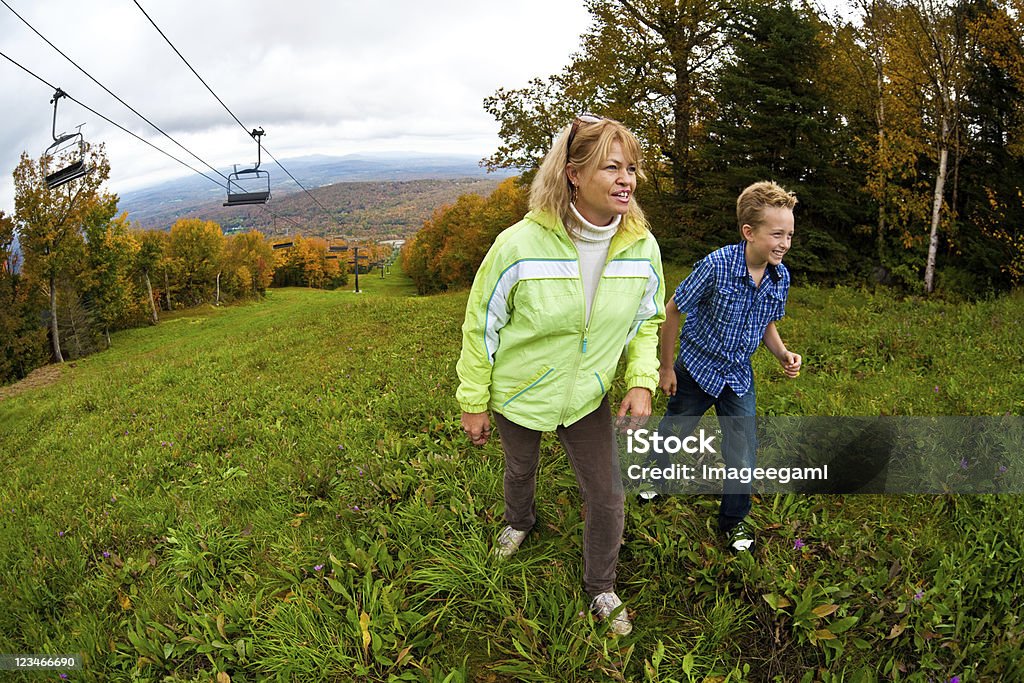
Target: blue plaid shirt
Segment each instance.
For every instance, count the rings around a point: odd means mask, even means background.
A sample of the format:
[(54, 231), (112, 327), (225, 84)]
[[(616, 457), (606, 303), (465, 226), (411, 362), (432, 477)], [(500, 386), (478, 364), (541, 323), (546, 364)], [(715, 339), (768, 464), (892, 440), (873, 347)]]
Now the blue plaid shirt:
[(790, 276), (784, 265), (768, 265), (760, 287), (756, 286), (748, 271), (745, 259), (745, 241), (716, 250), (697, 263), (693, 271), (675, 290), (674, 300), (678, 310), (687, 316), (680, 337), (680, 353), (676, 363), (681, 363), (706, 393), (717, 398), (727, 384), (740, 397), (753, 387), (753, 374), (750, 359), (760, 343), (768, 324), (784, 316)]

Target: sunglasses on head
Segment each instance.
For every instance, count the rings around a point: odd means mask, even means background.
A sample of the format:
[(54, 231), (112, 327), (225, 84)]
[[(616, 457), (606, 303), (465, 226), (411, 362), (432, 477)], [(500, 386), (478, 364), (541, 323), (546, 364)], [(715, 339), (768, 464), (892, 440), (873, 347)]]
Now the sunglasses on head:
[(566, 163), (569, 163), (571, 147), (581, 124), (585, 123), (588, 124), (598, 123), (605, 118), (588, 112), (580, 114), (575, 118), (567, 140)]

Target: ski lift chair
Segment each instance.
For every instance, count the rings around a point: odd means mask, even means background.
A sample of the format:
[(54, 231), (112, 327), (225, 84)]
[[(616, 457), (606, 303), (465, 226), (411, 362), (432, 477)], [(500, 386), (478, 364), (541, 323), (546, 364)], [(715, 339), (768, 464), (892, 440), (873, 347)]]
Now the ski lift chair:
[(94, 169), (86, 164), (86, 148), (84, 138), (80, 131), (81, 125), (76, 133), (62, 133), (59, 137), (56, 133), (56, 118), (58, 102), (61, 97), (65, 97), (66, 93), (58, 88), (50, 102), (54, 105), (52, 133), (54, 142), (44, 151), (43, 156), (52, 158), (65, 165), (45, 177), (45, 182), (51, 190), (90, 173)]
[(249, 134), (257, 141), (258, 159), (254, 168), (239, 170), (235, 164), (235, 170), (228, 176), (227, 197), (223, 206), (228, 207), (233, 206), (265, 204), (270, 197), (270, 174), (259, 169), (261, 145), (258, 138), (265, 134), (262, 128), (254, 130)]

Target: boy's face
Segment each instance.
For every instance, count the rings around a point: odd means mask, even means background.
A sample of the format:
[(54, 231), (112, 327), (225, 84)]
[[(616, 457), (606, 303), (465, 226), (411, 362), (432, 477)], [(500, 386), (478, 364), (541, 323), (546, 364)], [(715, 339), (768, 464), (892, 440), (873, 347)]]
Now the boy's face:
[(756, 228), (745, 224), (742, 229), (743, 235), (747, 242), (747, 257), (748, 263), (756, 265), (765, 264), (779, 265), (782, 261), (785, 254), (789, 250), (794, 232), (794, 219), (792, 210), (784, 207), (768, 207), (762, 211), (762, 219)]

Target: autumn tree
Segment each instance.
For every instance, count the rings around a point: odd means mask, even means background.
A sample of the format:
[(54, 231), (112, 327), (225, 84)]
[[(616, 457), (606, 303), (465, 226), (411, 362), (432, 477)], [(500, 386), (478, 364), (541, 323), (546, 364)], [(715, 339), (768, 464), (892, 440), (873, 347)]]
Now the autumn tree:
[(525, 89), (501, 90), (485, 100), (485, 109), (499, 121), (502, 146), (486, 161), (490, 167), (535, 168), (557, 132), (585, 108), (622, 121), (636, 133), (644, 145), (655, 188), (673, 196), (678, 203), (693, 198), (695, 169), (694, 151), (702, 124), (711, 114), (710, 84), (725, 37), (722, 30), (730, 3), (711, 0), (705, 2), (648, 0), (589, 0), (585, 3), (594, 20), (590, 30), (583, 36), (581, 49), (560, 74), (533, 80)]
[(253, 231), (246, 233), (232, 235), (228, 240), (225, 248), (224, 269), (231, 282), (230, 288), (237, 296), (262, 296), (273, 279), (275, 257), (271, 246), (260, 233)]
[(331, 289), (341, 286), (347, 282), (347, 267), (344, 260), (351, 258), (352, 251), (331, 254), (328, 250), (328, 242), (322, 238), (309, 238), (298, 235), (290, 239), (292, 246), (278, 250), (275, 255), (276, 263), (272, 282), (274, 286), (300, 286)]
[(19, 272), (20, 263), (15, 245), (15, 221), (0, 210), (0, 383), (21, 379), (34, 369), (47, 361), (46, 342), (46, 328), (39, 324), (37, 312), (45, 308), (45, 303), (27, 287)]
[(139, 245), (139, 249), (136, 255), (135, 268), (145, 285), (151, 322), (155, 326), (159, 321), (158, 297), (154, 292), (152, 284), (152, 277), (157, 271), (159, 265), (164, 257), (164, 251), (167, 240), (167, 233), (163, 231), (145, 230), (139, 230), (134, 233), (135, 240)]
[(142, 309), (144, 303), (134, 281), (133, 273), (140, 245), (129, 229), (127, 214), (123, 214), (103, 225), (89, 225), (86, 231), (86, 256), (87, 268), (83, 291), (85, 299), (91, 305), (97, 320), (103, 328), (107, 346), (110, 346), (110, 330), (127, 326), (131, 317)]
[(90, 173), (56, 188), (49, 188), (44, 179), (53, 169), (67, 160), (44, 156), (36, 161), (23, 153), (20, 162), (14, 172), (15, 194), (15, 219), (25, 259), (24, 267), (26, 278), (42, 287), (49, 297), (49, 317), (50, 337), (53, 359), (62, 363), (58, 317), (58, 286), (64, 281), (72, 282), (84, 266), (84, 234), (86, 230), (104, 225), (112, 219), (116, 211), (117, 196), (101, 191), (101, 186), (108, 179), (110, 168), (102, 146), (86, 146), (85, 163), (93, 169)]
[(469, 286), (486, 252), (499, 232), (520, 220), (527, 210), (527, 191), (517, 177), (504, 180), (486, 199), (473, 194), (462, 195), (453, 205), (440, 207), (415, 236), (404, 244), (401, 255), (403, 271), (413, 280), (418, 292), (424, 294)]
[(218, 275), (221, 271), (224, 240), (220, 227), (215, 222), (192, 218), (180, 219), (172, 226), (166, 252), (170, 267), (177, 280), (176, 297), (187, 305), (195, 305), (205, 302), (212, 302)]
[(924, 290), (929, 294), (934, 290), (936, 262), (939, 244), (939, 230), (943, 215), (950, 151), (962, 133), (961, 126), (962, 105), (967, 83), (966, 56), (970, 48), (967, 44), (969, 37), (963, 14), (940, 0), (916, 0), (906, 5), (905, 10), (911, 19), (910, 24), (915, 30), (904, 34), (903, 46), (902, 75), (907, 82), (915, 85), (923, 113), (930, 124), (931, 146), (937, 156), (934, 177), (928, 247), (924, 278)]

